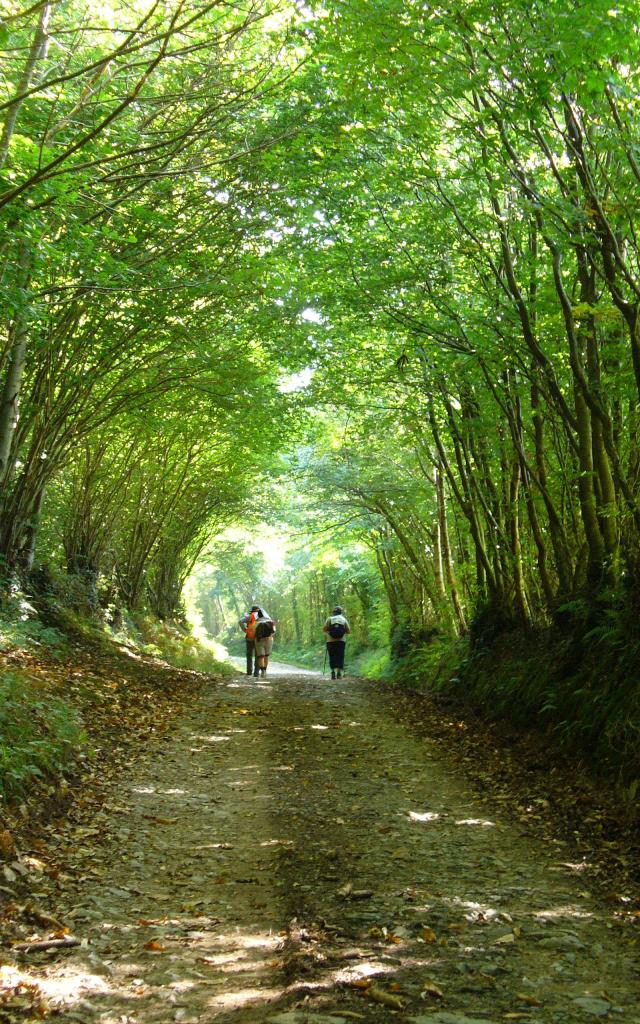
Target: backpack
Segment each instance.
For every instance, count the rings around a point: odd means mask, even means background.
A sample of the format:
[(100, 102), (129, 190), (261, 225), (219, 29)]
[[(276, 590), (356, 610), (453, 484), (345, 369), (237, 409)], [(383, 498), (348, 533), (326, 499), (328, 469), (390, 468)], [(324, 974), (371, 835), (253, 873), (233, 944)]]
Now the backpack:
[(342, 639), (346, 632), (346, 626), (344, 623), (335, 621), (330, 621), (328, 629), (329, 635), (334, 639)]
[(275, 634), (275, 624), (270, 620), (266, 620), (262, 619), (257, 622), (255, 630), (255, 639), (264, 639)]

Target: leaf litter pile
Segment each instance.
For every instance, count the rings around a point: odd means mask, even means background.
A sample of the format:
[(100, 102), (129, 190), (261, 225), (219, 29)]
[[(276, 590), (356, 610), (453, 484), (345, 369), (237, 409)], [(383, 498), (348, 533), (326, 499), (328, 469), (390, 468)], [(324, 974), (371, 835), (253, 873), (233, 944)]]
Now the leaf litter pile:
[[(639, 1024), (636, 918), (592, 892), (589, 864), (560, 839), (532, 837), (526, 824), (504, 818), (501, 804), (469, 782), (442, 744), (416, 735), (394, 714), (394, 698), (362, 682), (274, 672), (269, 679), (209, 680), (199, 692), (191, 675), (148, 664), (132, 666), (140, 699), (137, 740), (94, 762), (92, 785), (82, 785), (63, 822), (47, 825), (14, 856), (15, 893), (6, 927), (13, 927), (1, 971), (0, 1021), (47, 1019), (106, 1024), (270, 1021), (279, 1024), (409, 1021), (413, 1024), (473, 1024), (478, 1021), (583, 1022), (599, 1017)], [(134, 714), (124, 699), (113, 720)]]

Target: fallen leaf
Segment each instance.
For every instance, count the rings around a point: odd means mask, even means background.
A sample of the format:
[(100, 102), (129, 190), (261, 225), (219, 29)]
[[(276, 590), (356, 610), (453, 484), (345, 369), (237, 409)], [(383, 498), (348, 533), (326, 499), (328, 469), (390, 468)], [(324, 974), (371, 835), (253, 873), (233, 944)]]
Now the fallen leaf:
[(369, 998), (376, 1002), (394, 1009), (404, 1009), (405, 1005), (405, 1001), (399, 997), (376, 987), (370, 986), (366, 993)]
[(16, 856), (16, 849), (14, 840), (10, 832), (6, 829), (2, 829), (0, 832), (0, 852), (7, 858)]
[(535, 996), (524, 993), (516, 993), (516, 997), (519, 1001), (523, 1002), (528, 1005), (538, 1007), (542, 1005), (539, 999)]
[(501, 936), (494, 940), (493, 944), (507, 944), (515, 942), (515, 935), (512, 933), (508, 933)]
[(443, 991), (432, 981), (428, 981), (423, 983), (420, 995), (423, 1000), (429, 996), (440, 999), (444, 997)]
[(167, 947), (162, 944), (156, 940), (149, 940), (143, 944), (143, 948), (148, 950), (157, 951), (166, 951)]
[(420, 935), (424, 942), (429, 943), (435, 943), (437, 940), (437, 936), (434, 930), (427, 926), (423, 926)]

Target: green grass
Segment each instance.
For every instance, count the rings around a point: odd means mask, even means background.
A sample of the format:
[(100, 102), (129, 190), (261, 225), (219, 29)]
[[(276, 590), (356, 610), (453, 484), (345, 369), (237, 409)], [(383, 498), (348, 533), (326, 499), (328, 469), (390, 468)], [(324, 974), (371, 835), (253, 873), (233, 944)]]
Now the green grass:
[(196, 637), (189, 631), (148, 617), (136, 616), (134, 620), (126, 623), (126, 633), (117, 637), (123, 641), (132, 644), (144, 654), (161, 658), (174, 667), (184, 669), (228, 677), (234, 675), (236, 671), (227, 660), (229, 654), (224, 647), (212, 639), (204, 637)]
[(73, 761), (78, 753), (84, 749), (86, 742), (81, 715), (62, 698), (39, 694), (34, 684), (18, 674), (6, 673), (0, 679), (0, 798), (10, 801), (23, 796), (34, 782), (55, 781)]
[(391, 670), (390, 651), (386, 648), (364, 649), (358, 652), (354, 651), (352, 658), (348, 647), (345, 662), (345, 667), (347, 674), (370, 679), (385, 679), (389, 678)]
[(584, 759), (596, 773), (611, 777), (623, 798), (633, 803), (640, 789), (640, 643), (636, 624), (622, 615), (609, 615), (601, 625), (580, 636), (577, 631), (564, 633), (552, 628), (537, 634), (515, 631), (497, 637), (485, 647), (475, 647), (467, 640), (435, 640), (414, 650), (393, 664), (391, 678), (394, 683), (427, 693), (440, 693), (474, 709), (488, 720), (512, 723), (520, 729), (542, 731), (557, 748)]
[(464, 639), (456, 639), (435, 637), (430, 641), (419, 646), (410, 651), (403, 657), (392, 662), (389, 667), (389, 675), (394, 685), (405, 686), (423, 692), (431, 691), (458, 690), (460, 682), (459, 673), (468, 656), (468, 641)]

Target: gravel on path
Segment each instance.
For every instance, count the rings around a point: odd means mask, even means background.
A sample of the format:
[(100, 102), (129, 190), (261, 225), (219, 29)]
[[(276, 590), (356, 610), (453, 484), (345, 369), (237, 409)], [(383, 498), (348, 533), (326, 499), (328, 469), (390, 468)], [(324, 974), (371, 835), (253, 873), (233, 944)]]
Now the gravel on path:
[[(56, 835), (63, 869), (55, 880), (43, 879), (32, 900), (81, 944), (44, 951), (12, 951), (0, 971), (14, 995), (0, 1011), (0, 1021), (32, 1020), (36, 990), (42, 1015), (85, 1024), (253, 1024), (336, 1024), (406, 1020), (416, 1024), (471, 1024), (475, 1021), (534, 1021), (574, 1024), (600, 1017), (640, 1024), (637, 947), (611, 914), (586, 888), (582, 863), (575, 863), (563, 842), (544, 843), (529, 836), (477, 793), (437, 745), (416, 737), (394, 717), (393, 697), (358, 679), (331, 680), (316, 673), (272, 665), (266, 680), (240, 675), (211, 685), (189, 702), (172, 732), (153, 741), (98, 813)], [(32, 993), (20, 1011), (19, 992)]]

